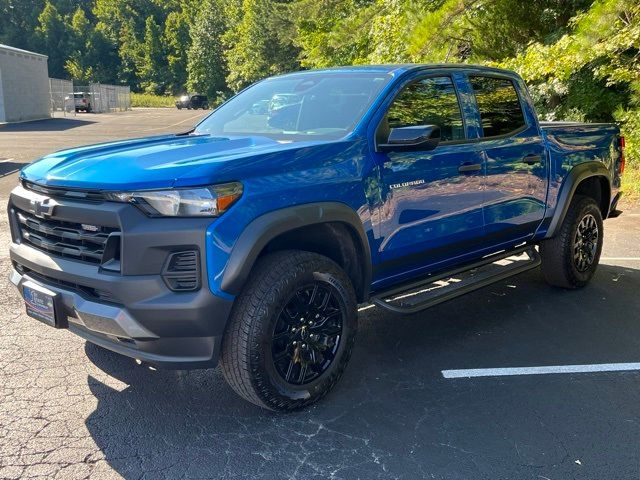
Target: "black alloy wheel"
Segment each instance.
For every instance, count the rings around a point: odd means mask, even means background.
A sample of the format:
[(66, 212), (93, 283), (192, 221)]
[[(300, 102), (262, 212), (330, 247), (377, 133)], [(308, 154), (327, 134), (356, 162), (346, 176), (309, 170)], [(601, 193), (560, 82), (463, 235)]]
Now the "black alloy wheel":
[(598, 247), (599, 231), (597, 222), (595, 218), (592, 214), (588, 213), (581, 220), (577, 227), (574, 239), (573, 256), (576, 268), (580, 272), (584, 272), (588, 270), (595, 260)]
[(330, 285), (317, 282), (302, 287), (293, 294), (280, 314), (273, 332), (271, 353), (275, 368), (285, 382), (295, 385), (304, 385), (312, 382), (327, 370), (335, 358), (343, 333), (343, 315), (338, 298)]

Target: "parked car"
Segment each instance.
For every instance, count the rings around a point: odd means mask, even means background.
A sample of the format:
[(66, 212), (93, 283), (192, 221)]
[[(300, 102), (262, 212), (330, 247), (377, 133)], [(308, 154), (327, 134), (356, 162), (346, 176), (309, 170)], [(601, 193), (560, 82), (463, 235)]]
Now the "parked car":
[[(51, 154), (25, 167), (9, 199), (12, 280), (24, 297), (28, 315), (56, 328), (66, 328), (92, 343), (152, 365), (182, 369), (214, 367), (220, 360), (225, 378), (241, 398), (280, 412), (305, 407), (326, 395), (341, 378), (351, 355), (358, 327), (357, 305), (369, 302), (394, 313), (413, 313), (540, 265), (547, 283), (565, 289), (582, 288), (594, 277), (603, 242), (603, 219), (618, 215), (624, 141), (615, 125), (539, 122), (523, 80), (511, 71), (466, 65), (354, 66), (352, 67), (294, 73), (261, 81), (226, 102), (186, 134), (160, 136), (77, 148)], [(282, 103), (265, 115), (264, 104)]]
[(195, 94), (196, 95), (184, 95), (179, 98), (175, 103), (177, 108), (180, 109), (186, 108), (187, 109), (207, 109), (209, 108), (207, 96)]
[(73, 94), (75, 109), (76, 112), (83, 111), (89, 113), (93, 110), (92, 103), (92, 97), (91, 93), (85, 92), (76, 92)]

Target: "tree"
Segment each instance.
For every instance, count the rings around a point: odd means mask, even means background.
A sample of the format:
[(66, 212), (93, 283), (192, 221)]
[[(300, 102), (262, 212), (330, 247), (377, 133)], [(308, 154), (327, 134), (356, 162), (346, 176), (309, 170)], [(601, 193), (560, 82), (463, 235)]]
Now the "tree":
[(144, 40), (141, 45), (137, 68), (137, 74), (140, 79), (141, 86), (146, 92), (155, 94), (164, 93), (168, 82), (164, 49), (161, 37), (162, 36), (160, 27), (155, 21), (154, 17), (147, 17), (146, 22)]
[(70, 75), (72, 79), (85, 84), (93, 80), (93, 67), (87, 62), (88, 58), (88, 39), (93, 28), (86, 16), (85, 11), (78, 7), (72, 16), (69, 35), (69, 55), (65, 63), (65, 71)]
[(135, 34), (135, 30), (133, 22), (124, 22), (120, 31), (120, 39), (118, 43), (118, 55), (120, 62), (120, 67), (118, 73), (118, 80), (124, 84), (130, 85), (135, 92), (139, 87), (139, 78), (137, 74), (141, 49), (140, 43)]
[(39, 47), (49, 56), (48, 61), (49, 74), (54, 77), (61, 77), (65, 76), (65, 71), (66, 53), (71, 45), (70, 40), (69, 28), (55, 6), (48, 0), (38, 18), (38, 25), (36, 29), (36, 33)]
[(37, 50), (40, 46), (36, 34), (35, 29), (38, 24), (38, 17), (44, 7), (44, 0), (0, 0), (0, 43), (6, 44), (20, 48), (30, 50)]
[(191, 43), (189, 18), (185, 11), (175, 11), (168, 14), (165, 25), (163, 40), (167, 54), (167, 61), (169, 73), (169, 86), (172, 93), (178, 93), (184, 89), (187, 82), (187, 75), (188, 53)]
[(97, 26), (90, 31), (87, 39), (85, 59), (85, 64), (91, 66), (92, 71), (91, 80), (106, 83), (118, 83), (118, 74), (121, 64), (116, 47)]
[(205, 0), (196, 16), (195, 22), (191, 28), (190, 34), (192, 43), (188, 51), (188, 64), (187, 68), (188, 76), (187, 85), (190, 91), (206, 94), (213, 100), (223, 95), (228, 91), (225, 79), (228, 72), (221, 38), (226, 29), (223, 13), (224, 9), (220, 0)]
[(243, 0), (241, 13), (242, 17), (237, 27), (228, 31), (224, 38), (227, 49), (225, 56), (229, 70), (227, 78), (227, 83), (232, 90), (237, 91), (254, 82), (267, 76), (296, 69), (299, 65), (297, 60), (298, 50), (286, 34), (289, 25), (285, 15), (286, 9), (286, 4), (280, 4), (272, 0)]
[(445, 0), (441, 2), (427, 2), (425, 8), (419, 8), (412, 12), (408, 10), (408, 25), (411, 32), (408, 38), (407, 51), (412, 61), (476, 61), (498, 60), (515, 55), (523, 50), (532, 42), (537, 41), (541, 42), (552, 41), (566, 30), (568, 20), (581, 9), (591, 4), (593, 0), (539, 0), (528, 2), (517, 0)]
[(363, 30), (368, 31), (368, 23), (370, 2), (365, 2), (354, 0), (300, 0), (292, 6), (293, 16), (297, 33), (294, 42), (301, 49), (300, 60), (302, 66), (315, 68), (356, 63), (362, 63), (371, 49), (368, 36)]

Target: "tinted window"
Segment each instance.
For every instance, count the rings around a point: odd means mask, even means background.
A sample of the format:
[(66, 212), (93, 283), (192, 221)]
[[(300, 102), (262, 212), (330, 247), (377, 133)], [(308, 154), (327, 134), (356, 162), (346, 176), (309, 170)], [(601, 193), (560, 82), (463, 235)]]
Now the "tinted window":
[(484, 137), (490, 137), (509, 134), (526, 125), (517, 92), (512, 81), (507, 79), (474, 76), (469, 79), (474, 90), (480, 113)]
[(452, 81), (449, 77), (439, 77), (435, 78), (428, 78), (417, 81), (405, 87), (394, 101), (389, 110), (387, 116), (390, 128), (423, 125), (435, 125), (440, 127), (442, 141), (461, 140), (465, 138), (462, 117), (456, 93)]

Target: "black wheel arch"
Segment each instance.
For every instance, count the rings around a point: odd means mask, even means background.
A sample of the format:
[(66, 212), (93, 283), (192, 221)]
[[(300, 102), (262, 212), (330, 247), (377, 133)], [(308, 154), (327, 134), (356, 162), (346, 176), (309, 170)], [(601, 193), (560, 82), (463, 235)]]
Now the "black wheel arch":
[(611, 173), (602, 162), (591, 161), (577, 165), (569, 171), (561, 186), (556, 207), (548, 228), (545, 238), (550, 238), (555, 235), (565, 218), (572, 200), (576, 194), (580, 194), (593, 197), (598, 204), (602, 213), (602, 218), (606, 219), (609, 213), (611, 198)]
[(335, 260), (346, 272), (353, 284), (359, 303), (368, 299), (372, 275), (372, 267), (370, 247), (361, 219), (353, 209), (345, 204), (334, 202), (319, 202), (294, 206), (269, 212), (253, 220), (243, 231), (234, 246), (224, 271), (221, 286), (223, 291), (236, 295), (240, 293), (257, 259), (274, 248), (307, 250), (322, 254)]

